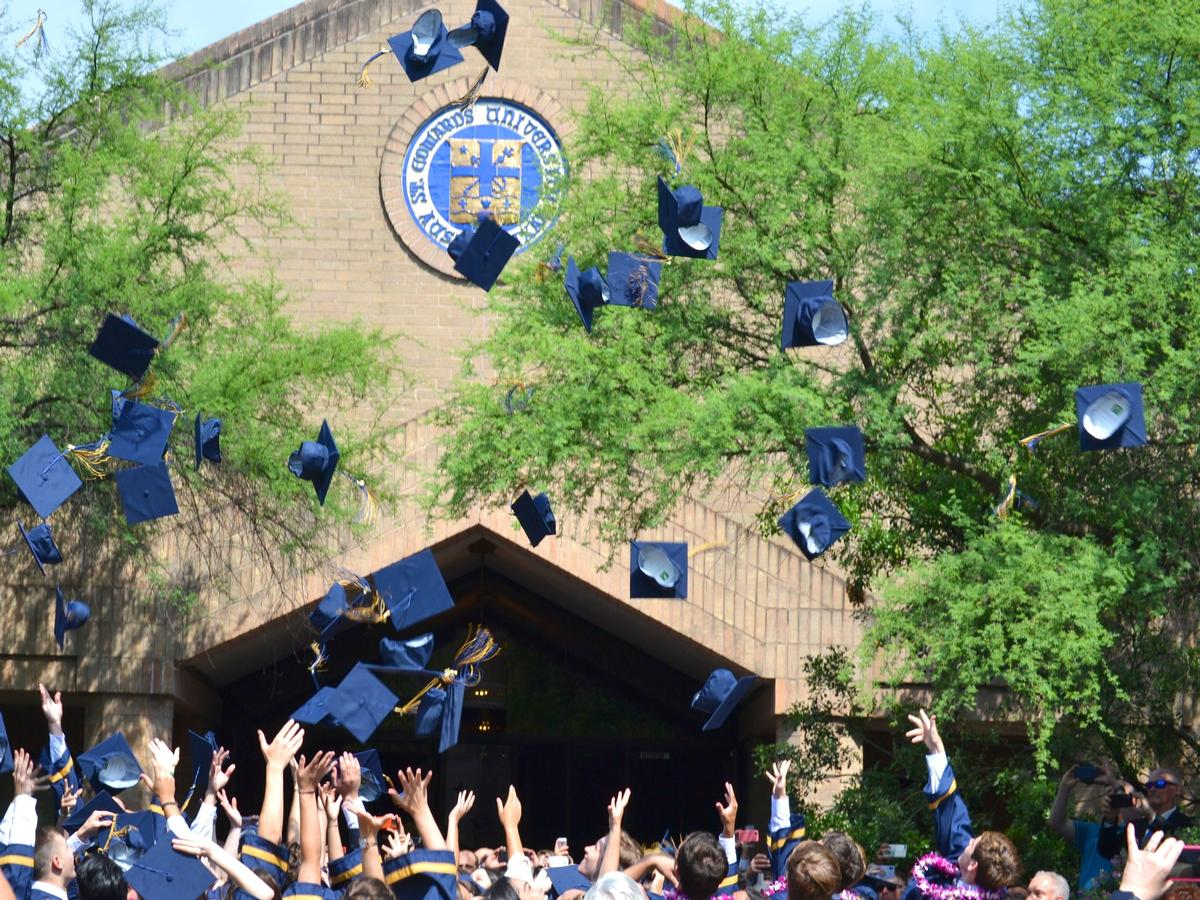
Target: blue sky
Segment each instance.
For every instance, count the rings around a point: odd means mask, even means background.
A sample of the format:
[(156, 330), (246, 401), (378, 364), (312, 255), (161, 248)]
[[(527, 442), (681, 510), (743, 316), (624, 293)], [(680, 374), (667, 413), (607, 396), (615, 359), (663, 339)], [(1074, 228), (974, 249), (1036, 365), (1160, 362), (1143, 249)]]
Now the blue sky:
[[(179, 34), (172, 39), (170, 49), (177, 53), (192, 52), (293, 5), (285, 0), (177, 0), (164, 3), (171, 29)], [(996, 20), (998, 9), (1011, 8), (1012, 0), (873, 0), (871, 6), (889, 23), (897, 13), (910, 13), (919, 30), (934, 30), (941, 21), (953, 27), (961, 20), (976, 25), (986, 25)], [(75, 0), (12, 0), (8, 5), (8, 23), (20, 36), (34, 23), (39, 6), (48, 11), (46, 30), (52, 49), (56, 34), (81, 21), (82, 4)], [(816, 21), (824, 21), (848, 4), (844, 0), (786, 0), (788, 7), (807, 12)]]

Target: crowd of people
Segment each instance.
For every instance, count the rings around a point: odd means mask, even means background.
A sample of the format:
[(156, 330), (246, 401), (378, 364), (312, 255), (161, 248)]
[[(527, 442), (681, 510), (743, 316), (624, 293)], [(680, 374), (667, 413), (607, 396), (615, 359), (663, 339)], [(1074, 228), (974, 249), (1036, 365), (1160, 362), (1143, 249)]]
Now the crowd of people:
[[(871, 862), (853, 837), (841, 831), (807, 836), (803, 815), (790, 810), (787, 761), (771, 767), (771, 818), (765, 853), (752, 853), (757, 836), (737, 827), (738, 800), (730, 783), (715, 805), (719, 832), (693, 831), (677, 843), (646, 849), (621, 826), (632, 794), (618, 790), (607, 807), (608, 829), (574, 861), (564, 838), (551, 850), (533, 850), (521, 840), (522, 805), (515, 787), (496, 801), (498, 847), (463, 848), (458, 825), (474, 809), (474, 793), (461, 791), (443, 829), (428, 804), (431, 773), (402, 768), (384, 793), (379, 775), (358, 753), (325, 751), (303, 754), (304, 730), (290, 719), (272, 739), (257, 733), (265, 772), (263, 802), (256, 816), (243, 811), (229, 790), (235, 767), (222, 747), (192, 771), (182, 801), (176, 775), (181, 751), (153, 739), (145, 772), (120, 734), (73, 758), (62, 730), (62, 697), (38, 685), (49, 738), (37, 761), (23, 749), (11, 749), (0, 727), (0, 770), (11, 768), (15, 796), (0, 823), (0, 898), (103, 900), (329, 898), (400, 898), (410, 900), (770, 900), (1071, 900), (1069, 881), (1055, 872), (1038, 872), (1025, 883), (1018, 848), (1001, 831), (975, 833), (934, 719), (921, 710), (907, 736), (927, 749), (927, 798), (934, 825), (934, 845), (904, 877), (891, 866)], [(1177, 808), (1181, 779), (1171, 768), (1152, 771), (1143, 794), (1118, 778), (1110, 766), (1076, 766), (1063, 777), (1048, 825), (1080, 850), (1082, 888), (1116, 877), (1112, 900), (1157, 900), (1169, 890), (1186, 847), (1171, 834), (1191, 824)], [(1069, 819), (1070, 795), (1078, 784), (1100, 784), (1107, 790), (1099, 824)], [(39, 825), (35, 793), (54, 790), (59, 802), (58, 822)], [(121, 800), (141, 782), (152, 796), (148, 806), (135, 810)], [(217, 841), (218, 809), (225, 818), (225, 839)], [(289, 774), (292, 800), (284, 812)]]

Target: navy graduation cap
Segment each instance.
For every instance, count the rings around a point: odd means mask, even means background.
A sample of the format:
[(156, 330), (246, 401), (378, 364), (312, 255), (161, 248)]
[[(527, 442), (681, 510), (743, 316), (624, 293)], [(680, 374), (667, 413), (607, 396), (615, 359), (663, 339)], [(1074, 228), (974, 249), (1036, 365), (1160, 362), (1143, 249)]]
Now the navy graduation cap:
[(166, 463), (160, 462), (155, 465), (146, 465), (115, 472), (115, 477), (127, 522), (131, 525), (179, 513), (174, 490)]
[(558, 896), (572, 890), (580, 890), (586, 892), (591, 886), (591, 882), (581, 873), (576, 865), (551, 867), (545, 870), (553, 888), (552, 896)]
[(136, 380), (141, 380), (146, 373), (159, 347), (159, 340), (144, 331), (128, 316), (118, 316), (108, 313), (88, 352), (96, 359)]
[(312, 483), (319, 503), (323, 506), (331, 482), (338, 465), (340, 454), (327, 421), (323, 422), (316, 441), (304, 441), (298, 450), (289, 456), (288, 467), (293, 475)]
[(1077, 388), (1075, 394), (1076, 408), (1079, 425), (1080, 449), (1084, 451), (1136, 447), (1147, 443), (1142, 387), (1141, 383), (1115, 383)]
[(844, 310), (833, 298), (833, 280), (824, 280), (813, 282), (789, 282), (786, 287), (781, 348), (786, 349), (799, 346), (837, 345), (845, 341), (849, 332), (847, 319)]
[(309, 623), (319, 634), (323, 641), (349, 630), (357, 623), (345, 615), (350, 610), (349, 597), (346, 585), (336, 580), (309, 616)]
[(865, 480), (865, 451), (862, 433), (857, 426), (832, 426), (805, 429), (806, 448), (809, 460), (809, 483), (830, 487), (844, 482)]
[(78, 629), (86, 624), (90, 617), (90, 607), (82, 601), (77, 599), (66, 601), (61, 587), (56, 586), (56, 600), (54, 630), (55, 639), (59, 649), (63, 650), (66, 631)]
[(119, 731), (94, 747), (78, 756), (76, 761), (83, 776), (92, 783), (93, 789), (98, 792), (104, 788), (119, 792), (127, 789), (137, 784), (142, 771), (131, 747)]
[(220, 419), (212, 418), (202, 421), (201, 414), (197, 412), (194, 423), (194, 449), (195, 469), (199, 469), (204, 458), (217, 464), (222, 461), (219, 443), (222, 428)]
[(520, 246), (520, 241), (497, 223), (488, 211), (479, 214), (478, 224), (474, 229), (464, 228), (449, 244), (446, 251), (454, 261), (456, 270), (468, 280), (487, 291), (492, 288), (509, 260)]
[(347, 675), (329, 698), (326, 705), (330, 714), (361, 743), (366, 743), (377, 728), (395, 708), (398, 698), (360, 661)]
[(717, 259), (723, 210), (719, 207), (704, 206), (702, 195), (698, 188), (688, 185), (672, 190), (661, 176), (657, 180), (658, 188), (658, 223), (664, 234), (663, 252), (668, 256), (707, 259)]
[(411, 639), (402, 641), (384, 637), (380, 640), (379, 649), (381, 664), (375, 671), (390, 669), (399, 672), (419, 672), (427, 666), (434, 649), (434, 638), (431, 632)]
[(605, 279), (597, 267), (592, 267), (581, 273), (572, 256), (568, 256), (568, 262), (564, 278), (564, 286), (587, 332), (592, 330), (594, 311), (609, 302), (609, 289)]
[(177, 414), (175, 410), (161, 408), (135, 401), (126, 401), (114, 425), (107, 453), (111, 456), (144, 465), (154, 465), (162, 460)]
[(511, 508), (532, 545), (536, 547), (546, 537), (556, 533), (556, 522), (548, 496), (544, 492), (532, 497), (527, 489), (512, 503)]
[(126, 882), (145, 900), (168, 900), (172, 898), (191, 898), (204, 896), (217, 879), (198, 858), (175, 850), (170, 839), (156, 842), (148, 851), (133, 861), (125, 874)]
[(686, 543), (631, 541), (630, 588), (630, 598), (687, 598), (688, 553)]
[(63, 559), (59, 549), (54, 542), (50, 528), (48, 524), (42, 523), (26, 530), (22, 522), (18, 520), (18, 527), (42, 575), (45, 575), (45, 566), (63, 563)]
[(0, 714), (0, 774), (5, 774), (13, 770), (14, 766), (14, 762), (10, 744), (2, 714)]
[(388, 616), (394, 629), (398, 631), (416, 625), (454, 607), (454, 602), (431, 550), (425, 549), (375, 572), (368, 578), (379, 600), (388, 611)]
[(335, 725), (339, 724), (329, 711), (329, 702), (337, 689), (329, 686), (320, 688), (316, 693), (289, 717), (295, 721), (303, 724), (314, 725)]
[(701, 730), (710, 731), (721, 727), (739, 703), (759, 679), (753, 675), (737, 679), (729, 669), (718, 668), (709, 675), (704, 685), (694, 696), (690, 707), (709, 716)]
[(87, 820), (93, 812), (110, 812), (118, 815), (124, 811), (107, 790), (99, 790), (86, 805), (77, 806), (69, 817), (60, 824), (71, 835), (85, 824)]
[(361, 775), (360, 796), (364, 802), (369, 803), (385, 795), (388, 787), (377, 750), (368, 749), (354, 754), (360, 765)]
[(30, 449), (8, 468), (8, 473), (23, 495), (41, 518), (47, 519), (82, 486), (82, 482), (66, 458), (48, 435), (43, 435)]
[(815, 488), (785, 513), (779, 520), (778, 524), (797, 545), (809, 560), (819, 556), (850, 530), (850, 524), (820, 488)]
[(189, 797), (196, 791), (205, 791), (208, 785), (211, 766), (214, 753), (219, 749), (217, 740), (214, 732), (210, 730), (201, 735), (189, 729), (187, 739), (193, 772), (193, 780), (189, 793)]
[[(462, 54), (448, 39), (448, 33), (439, 10), (430, 9), (421, 14), (411, 30), (388, 38), (388, 44), (392, 52), (401, 63), (410, 82), (415, 82), (464, 61)], [(377, 54), (367, 61), (368, 65), (381, 54)]]
[(135, 862), (156, 845), (160, 836), (160, 828), (165, 831), (165, 825), (159, 826), (160, 816), (148, 809), (136, 812), (117, 812), (107, 835), (107, 847), (104, 851), (124, 872), (128, 872)]
[(648, 258), (627, 253), (614, 251), (609, 254), (607, 272), (608, 304), (652, 309), (656, 307), (662, 266), (660, 262)]
[(438, 753), (443, 753), (458, 743), (465, 686), (462, 682), (455, 681), (442, 687), (431, 688), (421, 698), (416, 717), (416, 732), (418, 736), (425, 737), (434, 735), (438, 736)]
[(479, 51), (493, 70), (498, 71), (510, 15), (494, 0), (477, 0), (476, 7), (469, 24), (451, 30), (448, 35), (449, 44), (455, 48), (474, 45)]

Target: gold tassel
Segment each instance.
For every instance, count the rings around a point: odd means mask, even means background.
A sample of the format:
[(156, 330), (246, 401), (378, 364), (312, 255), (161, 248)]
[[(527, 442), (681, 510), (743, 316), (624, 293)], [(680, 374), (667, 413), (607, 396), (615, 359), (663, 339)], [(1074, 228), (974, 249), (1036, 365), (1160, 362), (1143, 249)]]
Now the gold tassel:
[(464, 111), (474, 105), (479, 98), (487, 75), (490, 68), (485, 66), (478, 76), (473, 81), (464, 95), (453, 103), (460, 110)]
[(126, 399), (140, 399), (149, 396), (152, 392), (156, 383), (156, 376), (154, 372), (148, 371), (140, 381), (132, 387), (123, 392), (121, 396)]
[(369, 88), (374, 84), (369, 74), (369, 68), (374, 61), (388, 53), (389, 49), (387, 45), (381, 45), (380, 50), (371, 56), (362, 67), (357, 78), (357, 86), (361, 88)]
[(639, 251), (639, 255), (648, 257), (654, 261), (667, 265), (671, 263), (672, 259), (663, 252), (661, 248), (643, 236), (639, 235), (634, 240), (635, 248)]
[(714, 549), (724, 548), (728, 546), (727, 542), (721, 541), (711, 542), (702, 544), (693, 549), (689, 550), (688, 557), (690, 559), (704, 552)]
[(327, 669), (328, 657), (324, 646), (315, 641), (310, 644), (310, 648), (314, 654), (314, 661), (307, 667), (311, 675)]
[(1017, 494), (1016, 489), (1017, 480), (1015, 474), (1009, 476), (1007, 492), (995, 510), (996, 516), (1004, 520), (1012, 507)]
[(87, 478), (100, 480), (107, 477), (110, 473), (110, 466), (112, 458), (106, 454), (110, 442), (106, 439), (100, 442), (94, 447), (77, 447), (69, 444), (64, 455), (76, 461)]
[(1025, 437), (1020, 440), (1020, 444), (1030, 451), (1031, 453), (1035, 451), (1038, 444), (1041, 440), (1067, 431), (1074, 427), (1074, 423), (1069, 423)]
[(690, 154), (694, 139), (690, 137), (685, 137), (682, 129), (677, 128), (668, 132), (665, 139), (676, 159), (677, 172), (682, 170), (687, 156)]
[(448, 668), (443, 670), (440, 675), (432, 679), (411, 699), (401, 707), (396, 707), (393, 711), (404, 715), (415, 709), (424, 695), (440, 684), (449, 685), (458, 682), (470, 686), (478, 684), (481, 679), (479, 664), (495, 657), (502, 649), (487, 628), (477, 627), (456, 653), (454, 661), (456, 668)]
[(158, 354), (164, 352), (187, 326), (187, 320), (186, 313), (181, 312), (171, 321), (167, 334), (162, 341), (156, 352)]
[(44, 26), (47, 16), (44, 10), (38, 9), (35, 23), (28, 33), (16, 42), (14, 49), (18, 49), (32, 37), (36, 34), (38, 39), (36, 52), (40, 54), (43, 50), (48, 50), (48, 42), (45, 35)]

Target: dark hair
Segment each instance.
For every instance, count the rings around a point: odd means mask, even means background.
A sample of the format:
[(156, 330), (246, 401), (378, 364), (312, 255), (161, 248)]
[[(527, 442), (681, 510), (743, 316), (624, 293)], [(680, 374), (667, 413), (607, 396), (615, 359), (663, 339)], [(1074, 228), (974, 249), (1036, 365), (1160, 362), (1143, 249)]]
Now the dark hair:
[[(269, 869), (263, 866), (246, 862), (247, 866), (254, 875), (262, 881), (272, 890), (275, 900), (281, 898), (284, 887), (281, 883), (275, 870)], [(231, 879), (225, 883), (223, 897), (227, 900), (233, 900), (240, 891), (235, 880)]]
[(392, 890), (385, 882), (376, 878), (361, 876), (352, 880), (341, 895), (344, 900), (394, 900)]
[(487, 900), (519, 900), (519, 893), (507, 877), (500, 877), (484, 892), (483, 897)]
[(845, 890), (861, 881), (867, 869), (862, 850), (854, 840), (844, 832), (838, 831), (824, 833), (819, 842), (830, 851), (838, 862), (841, 874), (838, 890)]
[(86, 857), (76, 869), (76, 884), (79, 894), (80, 900), (126, 900), (128, 892), (128, 885), (119, 866), (107, 856), (99, 853), (95, 853)]
[(707, 900), (716, 893), (728, 871), (728, 861), (716, 838), (708, 832), (694, 832), (687, 836), (677, 850), (676, 859), (680, 892), (693, 900)]

